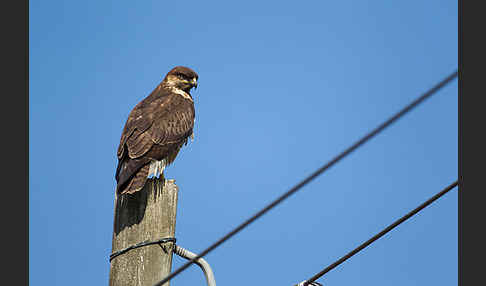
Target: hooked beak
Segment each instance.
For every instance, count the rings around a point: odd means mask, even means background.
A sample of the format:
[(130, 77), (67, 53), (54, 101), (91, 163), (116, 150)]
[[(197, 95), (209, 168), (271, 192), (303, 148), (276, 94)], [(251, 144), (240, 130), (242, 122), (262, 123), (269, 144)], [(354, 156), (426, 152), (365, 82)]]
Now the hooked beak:
[(197, 80), (198, 79), (194, 78), (193, 79), (191, 82), (192, 86), (196, 89), (197, 89), (198, 83), (197, 84)]

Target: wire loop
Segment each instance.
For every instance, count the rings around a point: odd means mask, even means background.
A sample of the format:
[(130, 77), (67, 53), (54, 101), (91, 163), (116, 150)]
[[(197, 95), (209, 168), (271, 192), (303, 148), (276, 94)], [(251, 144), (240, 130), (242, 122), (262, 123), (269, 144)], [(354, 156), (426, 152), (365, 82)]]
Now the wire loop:
[(163, 238), (156, 241), (145, 241), (131, 246), (119, 251), (110, 254), (109, 261), (111, 262), (114, 258), (131, 250), (134, 249), (149, 245), (166, 243), (171, 242), (176, 243), (176, 238), (171, 237), (169, 238)]

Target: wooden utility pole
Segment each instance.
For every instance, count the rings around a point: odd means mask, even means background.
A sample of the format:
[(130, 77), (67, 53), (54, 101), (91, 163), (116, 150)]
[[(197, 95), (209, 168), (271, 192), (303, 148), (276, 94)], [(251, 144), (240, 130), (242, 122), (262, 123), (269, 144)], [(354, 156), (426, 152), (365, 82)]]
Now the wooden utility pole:
[[(115, 201), (114, 227), (112, 245), (112, 253), (119, 251), (136, 244), (146, 241), (154, 241), (168, 237), (174, 237), (175, 230), (178, 188), (173, 180), (167, 180), (149, 179), (142, 190), (132, 195), (116, 196)], [(171, 273), (172, 255), (174, 247), (174, 243), (166, 243), (161, 245), (149, 245), (131, 250), (112, 259), (110, 269), (109, 286), (152, 286)]]

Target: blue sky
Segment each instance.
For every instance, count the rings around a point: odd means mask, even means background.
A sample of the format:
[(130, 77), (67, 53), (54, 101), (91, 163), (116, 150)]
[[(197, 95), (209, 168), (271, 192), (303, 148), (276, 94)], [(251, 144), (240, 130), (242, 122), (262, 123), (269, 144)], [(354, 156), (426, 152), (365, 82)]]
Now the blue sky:
[[(180, 189), (176, 231), (178, 244), (198, 253), (331, 158), (457, 68), (457, 1), (239, 1), (30, 1), (30, 79), (29, 251), (30, 285), (107, 285), (112, 234), (116, 159), (116, 151), (123, 126), (130, 110), (152, 90), (173, 66), (186, 65), (199, 72), (199, 87), (194, 93), (196, 109), (195, 141), (182, 149), (176, 161), (166, 172), (167, 178), (175, 178)], [(457, 179), (457, 80), (412, 112), (239, 234), (207, 256), (219, 285), (291, 285), (308, 278), (452, 182)], [(457, 191), (456, 189), (319, 280), (326, 285), (457, 285)], [(205, 285), (201, 271), (195, 265), (172, 280), (172, 285)], [(175, 256), (173, 269), (186, 262)]]

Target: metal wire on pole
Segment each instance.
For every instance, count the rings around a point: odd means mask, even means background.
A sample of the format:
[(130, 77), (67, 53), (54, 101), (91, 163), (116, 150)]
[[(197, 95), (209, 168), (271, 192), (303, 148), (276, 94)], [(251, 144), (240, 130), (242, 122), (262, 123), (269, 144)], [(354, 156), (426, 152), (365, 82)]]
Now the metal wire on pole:
[(401, 110), (364, 136), (324, 165), (286, 192), (228, 233), (211, 245), (197, 256), (186, 263), (177, 269), (165, 278), (153, 286), (160, 286), (167, 282), (186, 269), (198, 259), (204, 256), (226, 241), (230, 238), (266, 213), (303, 187), (325, 171), (368, 141), (414, 108), (441, 89), (457, 77), (458, 71), (456, 70), (412, 102), (406, 106)]

